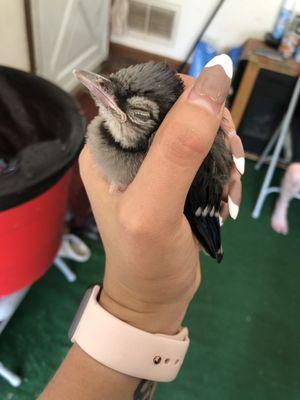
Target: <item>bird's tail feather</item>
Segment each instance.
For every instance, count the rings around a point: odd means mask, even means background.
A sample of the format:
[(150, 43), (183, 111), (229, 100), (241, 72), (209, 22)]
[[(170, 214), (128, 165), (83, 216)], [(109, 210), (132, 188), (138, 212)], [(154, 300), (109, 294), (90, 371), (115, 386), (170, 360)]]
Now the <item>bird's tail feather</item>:
[(186, 200), (184, 212), (189, 222), (193, 232), (197, 239), (208, 254), (220, 263), (223, 257), (223, 252), (221, 242), (221, 235), (219, 217), (221, 199), (221, 195), (214, 194), (213, 199), (210, 192), (210, 196), (207, 191), (199, 190), (199, 187), (192, 186), (189, 192)]
[(195, 229), (193, 229), (194, 234), (207, 253), (213, 258), (217, 260), (217, 262), (221, 262), (223, 255), (222, 244), (221, 246), (220, 230), (219, 217), (212, 217), (208, 216), (206, 217), (200, 217), (195, 219)]

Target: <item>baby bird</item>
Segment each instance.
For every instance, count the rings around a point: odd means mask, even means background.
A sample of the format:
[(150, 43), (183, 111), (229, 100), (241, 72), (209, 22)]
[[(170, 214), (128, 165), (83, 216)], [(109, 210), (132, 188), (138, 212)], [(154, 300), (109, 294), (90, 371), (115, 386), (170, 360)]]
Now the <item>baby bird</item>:
[[(81, 70), (74, 70), (74, 74), (89, 90), (99, 109), (99, 113), (90, 124), (87, 129), (86, 139), (88, 147), (99, 165), (103, 174), (114, 188), (125, 188), (131, 183), (138, 171), (146, 155), (153, 138), (164, 117), (183, 91), (183, 83), (178, 75), (165, 63), (149, 62), (128, 67), (111, 74), (107, 77)], [(214, 143), (208, 155), (198, 171), (187, 195), (184, 211), (194, 234), (206, 252), (220, 263), (223, 253), (221, 244), (219, 214), (223, 187), (228, 181), (233, 160), (231, 154), (225, 145), (221, 130), (217, 135)]]

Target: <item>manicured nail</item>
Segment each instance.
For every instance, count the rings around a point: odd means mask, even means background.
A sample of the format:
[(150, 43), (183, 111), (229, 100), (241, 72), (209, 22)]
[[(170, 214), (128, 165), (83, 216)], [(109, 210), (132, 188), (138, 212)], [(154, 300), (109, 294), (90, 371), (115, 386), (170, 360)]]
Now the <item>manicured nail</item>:
[(222, 66), (226, 74), (229, 78), (230, 79), (232, 79), (233, 73), (233, 64), (231, 59), (228, 55), (224, 54), (223, 54), (216, 56), (209, 61), (205, 66), (204, 68), (212, 67), (216, 65), (218, 65)]
[(223, 219), (221, 215), (219, 215), (219, 221), (221, 228), (223, 224), (224, 223)]
[(233, 201), (229, 195), (228, 198), (228, 203), (229, 211), (231, 218), (235, 220), (237, 218), (239, 211), (239, 206), (233, 202)]
[(245, 170), (245, 159), (244, 157), (240, 157), (236, 158), (233, 154), (233, 160), (237, 169), (241, 175), (243, 175)]
[(230, 148), (233, 158), (235, 165), (240, 174), (243, 175), (245, 170), (245, 162), (244, 151), (242, 143), (240, 137), (236, 134), (229, 136), (229, 142)]
[(194, 85), (189, 95), (189, 101), (200, 106), (206, 105), (215, 113), (219, 113), (227, 97), (230, 87), (233, 67), (232, 66), (232, 62), (229, 56), (224, 54), (215, 57), (208, 63), (207, 63)]
[(242, 186), (240, 176), (237, 171), (236, 173), (232, 173), (231, 178), (231, 182), (229, 183), (228, 198), (228, 205), (230, 216), (234, 219), (236, 219), (238, 215), (239, 211), (239, 207), (241, 202), (242, 192)]

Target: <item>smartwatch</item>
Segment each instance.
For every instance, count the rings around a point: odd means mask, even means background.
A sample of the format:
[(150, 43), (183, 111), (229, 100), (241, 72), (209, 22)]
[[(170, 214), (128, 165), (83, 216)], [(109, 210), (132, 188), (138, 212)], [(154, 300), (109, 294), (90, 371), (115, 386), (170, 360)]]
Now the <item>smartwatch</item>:
[(99, 299), (101, 291), (101, 287), (97, 285), (87, 289), (82, 299), (69, 330), (69, 337), (71, 341), (81, 347), (81, 349), (98, 362), (112, 369), (124, 374), (134, 377), (159, 382), (169, 382), (175, 379), (179, 371), (185, 357), (189, 344), (188, 332), (187, 328), (183, 328), (175, 335), (154, 334), (144, 331), (132, 326), (117, 318), (105, 310), (99, 303)]

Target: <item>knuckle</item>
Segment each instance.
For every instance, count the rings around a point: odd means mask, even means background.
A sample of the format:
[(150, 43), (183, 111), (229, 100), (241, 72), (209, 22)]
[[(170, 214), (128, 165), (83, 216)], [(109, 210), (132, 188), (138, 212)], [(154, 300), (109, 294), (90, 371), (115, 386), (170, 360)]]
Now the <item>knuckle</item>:
[(299, 163), (293, 163), (288, 167), (287, 172), (287, 173), (291, 179), (292, 182), (295, 183), (299, 183), (300, 181), (300, 165), (297, 164)]
[(168, 136), (165, 141), (164, 151), (167, 159), (177, 164), (181, 164), (186, 165), (187, 160), (199, 158), (199, 155), (205, 152), (206, 144), (202, 137), (201, 132), (194, 127), (189, 126), (182, 122), (175, 121), (169, 124), (168, 131)]
[(145, 219), (141, 213), (134, 210), (130, 207), (121, 205), (118, 211), (118, 217), (120, 225), (125, 235), (129, 236), (135, 239), (139, 239), (152, 236), (153, 232), (152, 224), (149, 224)]
[(292, 186), (295, 187), (299, 187), (300, 185), (300, 174), (296, 174), (298, 175), (291, 175), (290, 181)]

